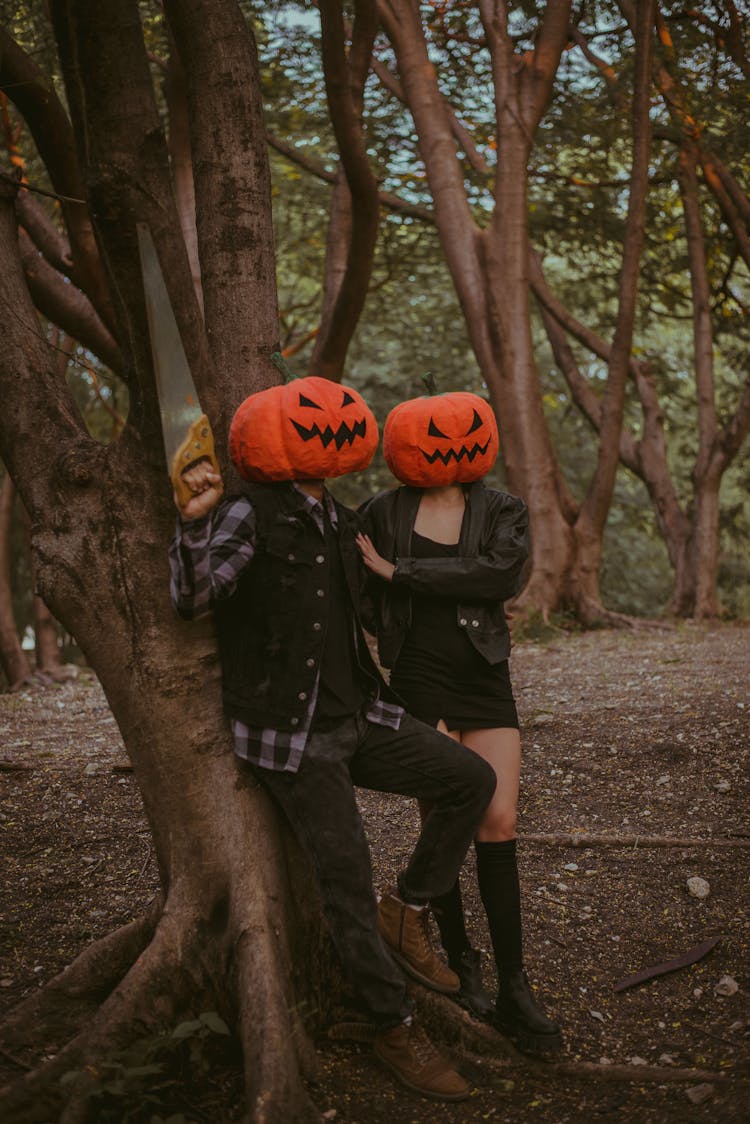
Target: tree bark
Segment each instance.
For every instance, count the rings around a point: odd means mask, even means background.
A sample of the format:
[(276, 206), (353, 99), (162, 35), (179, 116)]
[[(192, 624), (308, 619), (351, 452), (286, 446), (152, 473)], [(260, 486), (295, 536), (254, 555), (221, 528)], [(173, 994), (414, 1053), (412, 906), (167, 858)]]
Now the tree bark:
[(5, 472), (0, 487), (0, 666), (11, 689), (30, 677), (32, 669), (27, 656), (21, 645), (14, 617), (11, 588), (11, 561), (10, 538), (15, 491), (11, 477)]
[(203, 295), (196, 220), (196, 213), (186, 75), (175, 46), (170, 35), (170, 53), (164, 81), (164, 92), (167, 105), (169, 124), (168, 142), (176, 203), (183, 237), (190, 264), (192, 277), (198, 303), (203, 311)]

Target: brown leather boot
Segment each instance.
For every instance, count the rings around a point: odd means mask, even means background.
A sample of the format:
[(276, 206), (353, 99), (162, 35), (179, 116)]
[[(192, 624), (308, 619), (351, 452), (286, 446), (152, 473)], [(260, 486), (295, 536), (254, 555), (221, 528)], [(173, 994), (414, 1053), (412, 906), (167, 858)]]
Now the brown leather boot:
[(439, 1052), (412, 1016), (411, 1024), (403, 1023), (375, 1036), (374, 1053), (396, 1076), (406, 1087), (425, 1096), (444, 1101), (457, 1101), (465, 1099), (470, 1095), (470, 1087), (463, 1077), (455, 1070), (450, 1061)]
[(406, 905), (392, 892), (385, 893), (379, 903), (377, 923), (381, 935), (389, 947), (394, 958), (410, 975), (429, 988), (447, 994), (457, 993), (461, 987), (459, 978), (439, 957), (431, 945), (428, 930), (428, 909), (415, 910)]

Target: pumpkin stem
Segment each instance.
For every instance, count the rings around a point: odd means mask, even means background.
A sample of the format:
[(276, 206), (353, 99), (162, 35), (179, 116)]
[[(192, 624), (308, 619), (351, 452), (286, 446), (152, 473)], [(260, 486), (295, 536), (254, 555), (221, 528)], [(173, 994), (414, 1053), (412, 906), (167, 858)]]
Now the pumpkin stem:
[(271, 361), (283, 377), (285, 384), (295, 379), (296, 376), (284, 359), (282, 353), (278, 351), (271, 354)]
[(421, 377), (422, 380), (427, 390), (429, 395), (436, 395), (438, 392), (435, 377), (432, 371), (428, 370)]

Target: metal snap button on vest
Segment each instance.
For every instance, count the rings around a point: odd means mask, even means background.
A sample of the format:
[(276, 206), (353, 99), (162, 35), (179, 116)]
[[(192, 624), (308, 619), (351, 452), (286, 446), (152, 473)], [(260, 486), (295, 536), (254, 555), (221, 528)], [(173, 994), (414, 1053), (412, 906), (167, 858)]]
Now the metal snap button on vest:
[(295, 554), (293, 553), (289, 553), (288, 556), (288, 560), (292, 563), (295, 559)]
[(324, 562), (326, 557), (322, 554), (318, 554), (315, 559), (316, 563), (320, 564)]
[(473, 621), (471, 623), (473, 627), (478, 627), (479, 625), (479, 621), (477, 620), (471, 620)]
[(299, 720), (297, 717), (293, 717), (292, 719), (291, 717), (290, 723), (293, 727), (299, 724)]
[(460, 618), (459, 623), (462, 627), (467, 625), (467, 619), (465, 618)]
[(325, 592), (323, 589), (319, 589), (315, 592), (319, 598), (321, 598), (325, 596)]
[(313, 623), (313, 630), (318, 631), (320, 631), (322, 627), (321, 623), (317, 621)]
[(299, 692), (297, 696), (299, 700), (304, 701), (306, 700), (308, 696), (306, 692)]
[(315, 662), (314, 658), (308, 658), (306, 661), (306, 666), (311, 668), (315, 666)]

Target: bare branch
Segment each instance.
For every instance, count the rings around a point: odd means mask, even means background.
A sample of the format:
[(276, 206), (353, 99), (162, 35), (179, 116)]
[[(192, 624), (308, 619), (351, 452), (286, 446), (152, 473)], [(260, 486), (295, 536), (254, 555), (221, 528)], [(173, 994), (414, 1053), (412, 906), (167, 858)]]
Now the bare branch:
[(49, 320), (96, 355), (110, 370), (122, 376), (123, 372), (122, 354), (115, 341), (102, 322), (85, 294), (74, 285), (66, 281), (46, 260), (36, 249), (28, 235), (21, 231), (19, 238), (22, 265), (32, 299), (37, 309)]
[(80, 283), (110, 331), (114, 331), (114, 315), (87, 207), (76, 201), (86, 199), (86, 193), (77, 155), (74, 135), (67, 113), (54, 92), (51, 82), (2, 27), (0, 27), (0, 87), (4, 86), (29, 128), (56, 192), (62, 201), (64, 218)]
[(75, 280), (69, 241), (49, 217), (46, 212), (27, 191), (19, 191), (17, 198), (16, 207), (19, 222), (27, 232), (38, 249), (53, 268)]
[(345, 50), (345, 26), (340, 0), (320, 0), (322, 55), (327, 99), (345, 178), (339, 181), (334, 191), (326, 261), (326, 276), (321, 327), (310, 364), (311, 372), (333, 378), (341, 378), (347, 350), (365, 302), (371, 274), (379, 221), (378, 187), (369, 163), (362, 121), (364, 89), (378, 23), (377, 9), (372, 0), (358, 0), (352, 34), (352, 42), (348, 57)]

